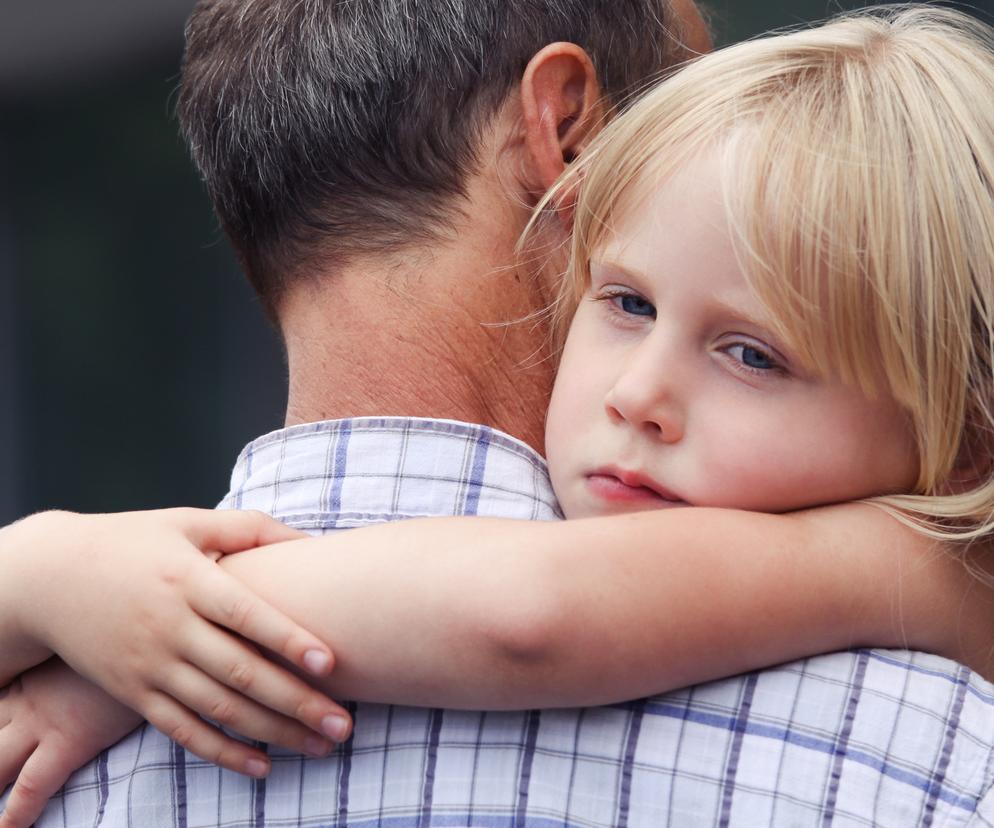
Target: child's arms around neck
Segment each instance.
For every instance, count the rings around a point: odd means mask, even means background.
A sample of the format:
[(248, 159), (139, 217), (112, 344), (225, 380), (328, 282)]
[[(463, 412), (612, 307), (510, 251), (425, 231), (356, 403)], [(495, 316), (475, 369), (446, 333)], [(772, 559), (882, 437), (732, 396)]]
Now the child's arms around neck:
[[(636, 697), (809, 654), (861, 644), (921, 648), (963, 661), (990, 676), (990, 634), (994, 612), (988, 592), (949, 554), (872, 507), (850, 505), (781, 516), (719, 510), (680, 509), (609, 519), (548, 524), (472, 519), (417, 521), (256, 549), (221, 559), (221, 565), (334, 645), (339, 657), (335, 676), (321, 685), (333, 693), (364, 699), (449, 707), (502, 708), (588, 704)], [(7, 800), (14, 809), (0, 823), (17, 828), (30, 824), (74, 767), (120, 736), (135, 719), (115, 701), (76, 677), (63, 665), (48, 664), (22, 677), (22, 696), (0, 694), (0, 714), (13, 720), (0, 734), (3, 779), (16, 777), (33, 744), (36, 750)], [(161, 520), (176, 520), (176, 512), (114, 517), (114, 525), (135, 520), (147, 530), (127, 537), (162, 537)], [(22, 660), (31, 661), (32, 636), (3, 621), (17, 619), (1, 602), (0, 631), (24, 642)], [(66, 704), (78, 709), (84, 695), (94, 706), (78, 725), (65, 719)], [(245, 756), (201, 755), (237, 770), (252, 748), (239, 742)], [(197, 522), (228, 523), (239, 515), (198, 513)], [(130, 544), (108, 543), (106, 552), (134, 554)], [(83, 531), (64, 536), (71, 545), (93, 541)], [(149, 579), (132, 578), (128, 586), (141, 596)], [(63, 571), (58, 584), (86, 585)], [(21, 609), (45, 613), (48, 602)], [(60, 727), (73, 741), (61, 745)], [(187, 542), (171, 554), (188, 554)], [(63, 556), (64, 570), (78, 564)], [(265, 718), (242, 724), (256, 728)], [(93, 616), (76, 614), (80, 624)]]
[(491, 709), (591, 705), (638, 697), (823, 652), (865, 645), (922, 649), (960, 660), (990, 677), (989, 651), (994, 607), (987, 591), (946, 551), (871, 506), (846, 505), (782, 516), (712, 509), (674, 509), (613, 518), (544, 523), (459, 518), (401, 523), (270, 547), (226, 558), (220, 564), (325, 639), (337, 654), (337, 670), (323, 685), (339, 697), (419, 705)]

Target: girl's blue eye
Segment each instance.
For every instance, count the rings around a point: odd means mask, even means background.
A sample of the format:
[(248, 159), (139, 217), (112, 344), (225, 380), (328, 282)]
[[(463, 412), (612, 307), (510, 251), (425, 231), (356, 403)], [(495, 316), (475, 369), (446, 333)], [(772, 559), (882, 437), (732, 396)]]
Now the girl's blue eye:
[(728, 349), (729, 353), (745, 366), (755, 370), (766, 371), (775, 370), (780, 367), (768, 354), (758, 348), (752, 346), (741, 344), (737, 344)]
[(752, 368), (768, 370), (775, 367), (774, 363), (762, 352), (757, 349), (750, 347), (744, 347), (742, 353), (742, 359), (745, 364)]
[(654, 306), (642, 297), (634, 294), (623, 294), (615, 297), (615, 301), (623, 312), (630, 315), (651, 317), (655, 318), (656, 314), (656, 310)]

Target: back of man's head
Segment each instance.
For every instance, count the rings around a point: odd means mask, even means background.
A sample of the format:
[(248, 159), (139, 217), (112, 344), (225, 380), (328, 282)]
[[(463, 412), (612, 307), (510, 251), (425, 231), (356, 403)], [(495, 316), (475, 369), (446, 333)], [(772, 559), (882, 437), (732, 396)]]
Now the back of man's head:
[(549, 43), (569, 40), (589, 52), (609, 106), (617, 106), (627, 94), (684, 55), (670, 29), (669, 0), (199, 0), (189, 20), (179, 108), (181, 124), (223, 226), (266, 307), (273, 313), (287, 284), (311, 271), (316, 263), (343, 262), (356, 253), (389, 251), (438, 236), (478, 162), (476, 155), (482, 130), (516, 87), (531, 57)]

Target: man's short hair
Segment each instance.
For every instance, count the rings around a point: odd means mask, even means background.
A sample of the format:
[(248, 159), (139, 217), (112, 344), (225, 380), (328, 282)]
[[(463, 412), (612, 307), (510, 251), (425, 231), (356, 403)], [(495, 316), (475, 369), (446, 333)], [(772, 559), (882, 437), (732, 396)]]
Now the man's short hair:
[(609, 104), (618, 107), (628, 93), (685, 55), (671, 26), (668, 0), (199, 0), (189, 20), (178, 110), (182, 127), (221, 222), (268, 311), (274, 314), (284, 288), (317, 261), (340, 263), (355, 253), (388, 251), (440, 236), (476, 164), (480, 133), (518, 83), (530, 58), (550, 42), (570, 41), (588, 50)]

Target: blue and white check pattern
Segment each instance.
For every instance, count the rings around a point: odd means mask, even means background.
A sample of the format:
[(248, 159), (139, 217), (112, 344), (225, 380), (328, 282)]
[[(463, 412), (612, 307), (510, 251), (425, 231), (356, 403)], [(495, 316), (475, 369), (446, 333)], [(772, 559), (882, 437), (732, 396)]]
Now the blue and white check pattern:
[[(257, 782), (212, 767), (179, 749), (146, 725), (80, 771), (50, 805), (38, 826), (123, 826), (184, 828), (274, 826), (341, 826), (407, 828), (434, 826), (623, 828), (627, 826), (994, 826), (994, 754), (994, 687), (955, 663), (916, 652), (860, 651), (825, 656), (631, 703), (593, 709), (487, 713), (355, 704), (355, 736), (328, 759), (310, 759), (272, 749), (272, 776)], [(420, 515), (479, 514), (553, 520), (558, 514), (543, 462), (527, 445), (483, 427), (431, 420), (365, 419), (312, 424), (275, 432), (251, 443), (240, 457), (223, 508), (256, 508), (313, 533)]]

